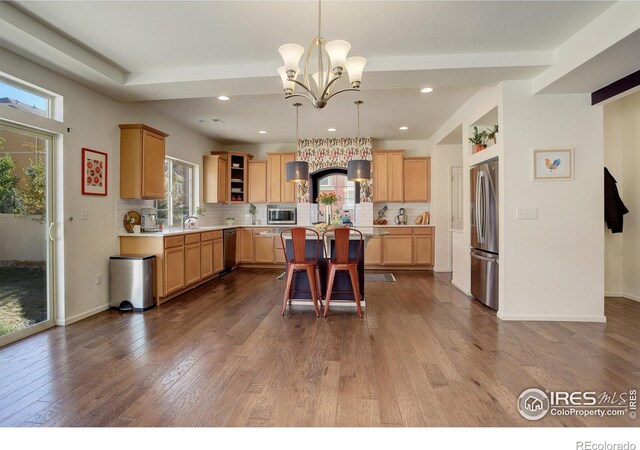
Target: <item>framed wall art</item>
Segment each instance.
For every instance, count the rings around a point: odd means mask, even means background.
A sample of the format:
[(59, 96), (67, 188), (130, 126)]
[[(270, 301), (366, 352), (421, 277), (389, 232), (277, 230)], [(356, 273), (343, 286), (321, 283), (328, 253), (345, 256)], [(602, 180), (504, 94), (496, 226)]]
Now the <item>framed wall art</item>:
[(534, 150), (533, 163), (533, 177), (534, 181), (552, 180), (572, 180), (574, 177), (573, 154), (573, 149), (554, 149), (550, 150)]
[(107, 191), (108, 161), (108, 157), (107, 153), (102, 152), (86, 148), (82, 148), (82, 195), (98, 195), (107, 196)]

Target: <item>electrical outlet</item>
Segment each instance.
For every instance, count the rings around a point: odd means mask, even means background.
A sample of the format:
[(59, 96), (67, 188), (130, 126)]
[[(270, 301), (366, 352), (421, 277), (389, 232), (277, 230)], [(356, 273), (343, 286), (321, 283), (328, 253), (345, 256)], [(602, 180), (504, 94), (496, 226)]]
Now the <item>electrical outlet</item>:
[(86, 209), (82, 209), (81, 212), (81, 220), (88, 220), (88, 210)]
[(99, 273), (95, 275), (95, 284), (98, 285), (102, 284), (103, 282), (103, 278), (101, 273)]
[(537, 208), (529, 209), (517, 208), (516, 211), (516, 216), (518, 220), (537, 220), (538, 213)]

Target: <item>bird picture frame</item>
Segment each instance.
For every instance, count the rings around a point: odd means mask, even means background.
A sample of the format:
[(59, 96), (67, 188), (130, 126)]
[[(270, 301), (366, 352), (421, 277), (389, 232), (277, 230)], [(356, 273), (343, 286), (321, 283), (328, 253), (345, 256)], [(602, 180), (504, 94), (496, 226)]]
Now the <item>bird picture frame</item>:
[(554, 180), (558, 181), (565, 180), (572, 180), (574, 177), (574, 167), (573, 148), (568, 149), (533, 150), (533, 181), (543, 181)]

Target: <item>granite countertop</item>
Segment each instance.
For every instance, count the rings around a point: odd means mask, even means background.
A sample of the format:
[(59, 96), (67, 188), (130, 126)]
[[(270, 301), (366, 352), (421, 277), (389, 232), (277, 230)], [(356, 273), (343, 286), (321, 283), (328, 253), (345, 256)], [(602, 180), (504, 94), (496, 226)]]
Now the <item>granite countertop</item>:
[[(353, 227), (360, 231), (365, 239), (378, 236), (389, 234), (388, 232), (383, 229), (375, 228), (372, 226), (367, 227)], [(266, 230), (260, 233), (260, 235), (269, 236), (280, 236), (281, 231), (274, 229)], [(359, 239), (359, 234), (354, 232), (350, 234), (350, 239)], [(329, 231), (326, 236), (329, 238), (333, 238), (333, 233)], [(315, 234), (311, 233), (308, 233), (308, 236), (315, 237)], [(317, 230), (320, 235), (324, 232), (321, 230)]]
[(371, 226), (375, 228), (394, 227), (435, 227), (435, 225), (433, 224), (424, 225), (420, 224), (411, 224), (403, 225), (391, 224), (387, 224), (385, 225), (373, 225)]
[[(277, 229), (291, 228), (296, 226), (303, 227), (313, 228), (313, 225), (221, 225), (217, 226), (205, 226), (193, 228), (168, 228), (158, 232), (150, 232), (132, 233), (122, 232), (118, 233), (118, 237), (161, 237), (181, 235), (236, 228), (265, 228), (269, 229), (265, 233), (272, 232), (279, 236), (280, 231), (273, 231)], [(382, 229), (390, 227), (434, 227), (434, 225), (373, 225), (369, 226), (358, 226), (352, 227), (361, 231), (365, 236), (370, 237), (388, 234), (380, 232)]]

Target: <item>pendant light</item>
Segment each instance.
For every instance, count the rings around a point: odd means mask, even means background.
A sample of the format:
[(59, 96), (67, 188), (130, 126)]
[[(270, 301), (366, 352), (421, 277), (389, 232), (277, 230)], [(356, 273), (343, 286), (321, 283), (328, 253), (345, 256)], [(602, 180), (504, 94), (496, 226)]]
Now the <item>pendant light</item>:
[[(308, 162), (304, 161), (294, 161), (292, 162), (287, 162), (285, 168), (286, 166), (286, 182), (307, 182), (309, 177), (309, 167)], [(296, 150), (298, 145), (299, 133), (299, 128), (298, 109), (301, 103), (294, 103), (293, 105), (296, 109)]]
[[(356, 159), (348, 161), (347, 166), (347, 177), (349, 181), (361, 182), (370, 180), (371, 176), (371, 160)], [(354, 102), (357, 106), (357, 146), (360, 147), (360, 105), (364, 102), (359, 100)]]

